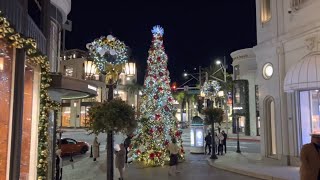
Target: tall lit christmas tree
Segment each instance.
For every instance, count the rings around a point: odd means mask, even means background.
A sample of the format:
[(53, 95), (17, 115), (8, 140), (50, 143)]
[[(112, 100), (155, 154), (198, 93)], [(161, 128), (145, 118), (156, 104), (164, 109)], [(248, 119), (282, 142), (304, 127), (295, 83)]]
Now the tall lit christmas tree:
[(182, 144), (181, 133), (177, 128), (177, 121), (174, 116), (173, 97), (171, 93), (169, 72), (167, 68), (167, 64), (168, 58), (165, 52), (163, 41), (163, 36), (164, 32), (163, 28), (159, 26), (155, 26), (152, 30), (153, 37), (151, 46), (149, 50), (149, 56), (147, 62), (148, 67), (144, 83), (144, 89), (142, 95), (140, 110), (141, 111), (138, 129), (132, 141), (132, 150), (131, 150), (133, 159), (143, 162), (146, 166), (160, 166), (165, 164), (169, 159), (170, 154), (167, 150), (167, 147), (172, 138), (176, 138), (178, 145), (181, 146), (180, 158), (184, 160), (184, 152)]

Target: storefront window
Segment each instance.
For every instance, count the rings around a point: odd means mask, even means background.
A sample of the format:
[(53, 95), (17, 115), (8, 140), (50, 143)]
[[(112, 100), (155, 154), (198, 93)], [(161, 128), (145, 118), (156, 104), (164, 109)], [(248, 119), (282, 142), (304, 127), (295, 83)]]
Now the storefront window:
[(23, 119), (22, 138), (21, 153), (20, 172), (20, 178), (23, 179), (28, 179), (29, 174), (30, 154), (31, 141), (32, 137), (31, 131), (33, 123), (32, 124), (33, 116), (33, 108), (35, 104), (33, 104), (34, 86), (34, 70), (31, 66), (27, 65), (25, 69), (25, 73), (24, 92), (24, 102)]
[(71, 108), (69, 107), (62, 107), (62, 113), (61, 111), (62, 115), (62, 126), (65, 127), (70, 127), (70, 122), (71, 112)]
[(310, 142), (310, 134), (312, 133), (316, 133), (320, 134), (320, 118), (319, 120), (320, 112), (320, 97), (319, 90), (311, 90), (309, 91), (301, 91), (300, 94), (300, 104), (301, 124), (301, 137), (302, 145)]
[(81, 110), (80, 125), (82, 127), (88, 127), (89, 123), (88, 125), (88, 112), (90, 108), (90, 106), (81, 106)]
[(9, 132), (11, 120), (11, 110), (13, 82), (13, 49), (8, 47), (4, 41), (0, 39), (0, 106), (1, 110), (0, 121), (0, 130), (1, 134), (0, 139), (0, 179), (6, 179), (6, 174), (7, 174), (6, 170), (8, 165), (7, 161), (8, 155), (9, 157), (8, 151), (8, 147), (10, 143), (8, 142), (9, 136)]

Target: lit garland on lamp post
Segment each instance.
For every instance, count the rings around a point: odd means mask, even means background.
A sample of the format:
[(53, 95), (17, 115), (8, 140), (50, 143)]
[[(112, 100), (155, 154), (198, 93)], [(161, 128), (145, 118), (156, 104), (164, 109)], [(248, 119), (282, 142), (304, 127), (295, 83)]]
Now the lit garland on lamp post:
[(54, 102), (50, 100), (48, 93), (49, 83), (51, 82), (51, 78), (49, 75), (50, 68), (47, 56), (41, 54), (37, 49), (37, 45), (34, 39), (30, 38), (24, 38), (11, 27), (10, 24), (4, 16), (0, 10), (0, 39), (5, 39), (9, 44), (15, 48), (20, 49), (25, 49), (27, 56), (27, 62), (31, 64), (38, 65), (40, 66), (41, 73), (40, 90), (40, 115), (38, 129), (38, 152), (37, 175), (37, 179), (40, 180), (47, 179), (48, 161), (48, 122), (49, 110), (55, 109), (59, 109), (59, 103)]

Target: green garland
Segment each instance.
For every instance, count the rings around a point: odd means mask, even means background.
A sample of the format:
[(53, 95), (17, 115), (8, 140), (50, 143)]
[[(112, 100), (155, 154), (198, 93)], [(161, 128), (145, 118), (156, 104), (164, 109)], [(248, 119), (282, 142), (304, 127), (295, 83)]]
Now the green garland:
[(39, 65), (41, 70), (40, 95), (40, 115), (38, 129), (38, 152), (37, 175), (37, 179), (40, 180), (47, 179), (48, 161), (47, 163), (48, 155), (48, 118), (50, 109), (58, 108), (59, 104), (54, 102), (50, 100), (48, 93), (49, 83), (51, 82), (51, 78), (49, 74), (50, 69), (48, 59), (46, 56), (41, 54), (37, 49), (37, 45), (34, 39), (28, 38), (23, 37), (12, 28), (9, 22), (0, 11), (0, 39), (5, 39), (11, 46), (19, 49), (23, 49), (26, 51), (28, 63)]

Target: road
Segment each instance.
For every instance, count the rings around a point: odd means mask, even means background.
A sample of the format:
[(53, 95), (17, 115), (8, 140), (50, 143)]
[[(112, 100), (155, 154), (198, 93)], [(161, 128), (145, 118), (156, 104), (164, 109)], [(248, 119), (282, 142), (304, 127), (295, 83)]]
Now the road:
[[(174, 176), (168, 176), (168, 166), (153, 168), (139, 168), (134, 165), (130, 165), (126, 168), (126, 172), (125, 179), (136, 180), (161, 180), (166, 179), (171, 180), (188, 180), (211, 179), (222, 179), (231, 180), (235, 179), (240, 180), (254, 180), (255, 178), (248, 177), (214, 168), (209, 165), (206, 160), (209, 156), (201, 154), (194, 155), (189, 153), (190, 141), (190, 134), (188, 129), (183, 131), (182, 138), (184, 142), (183, 144), (185, 148), (186, 152), (186, 161), (178, 165), (181, 173)], [(78, 170), (67, 168), (71, 163), (69, 157), (64, 157), (64, 167), (66, 167), (64, 171), (65, 177), (69, 177), (70, 180), (77, 179), (89, 180), (98, 179), (105, 179), (105, 148), (105, 142), (106, 135), (102, 134), (98, 137), (102, 145), (100, 148), (101, 154), (103, 156), (100, 157), (98, 162), (93, 162), (91, 157), (89, 158), (90, 153), (83, 155), (78, 155), (73, 157), (76, 168), (83, 168)], [(91, 135), (88, 135), (84, 132), (67, 132), (62, 136), (72, 138), (83, 141), (91, 142), (95, 136)], [(257, 143), (253, 142), (246, 142), (241, 145), (244, 151), (257, 146)], [(231, 151), (236, 142), (237, 141), (229, 141), (228, 143), (228, 147)], [(115, 143), (121, 143), (123, 137), (115, 136)]]

